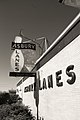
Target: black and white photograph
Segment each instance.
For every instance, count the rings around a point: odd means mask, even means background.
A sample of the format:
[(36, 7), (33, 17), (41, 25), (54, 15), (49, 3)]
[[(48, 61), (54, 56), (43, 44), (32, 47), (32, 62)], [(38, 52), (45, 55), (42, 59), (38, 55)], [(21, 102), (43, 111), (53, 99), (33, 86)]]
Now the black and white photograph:
[(0, 120), (80, 120), (80, 0), (0, 0), (0, 77)]

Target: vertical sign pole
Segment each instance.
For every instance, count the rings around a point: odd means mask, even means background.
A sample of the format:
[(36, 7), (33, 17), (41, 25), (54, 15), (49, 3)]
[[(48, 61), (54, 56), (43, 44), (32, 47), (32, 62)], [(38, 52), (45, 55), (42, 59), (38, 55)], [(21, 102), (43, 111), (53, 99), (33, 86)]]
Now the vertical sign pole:
[(39, 71), (36, 71), (36, 100), (37, 112), (37, 120), (39, 120), (39, 113), (38, 109), (39, 105), (39, 82), (40, 76), (39, 75)]
[(34, 94), (35, 102), (37, 110), (37, 120), (39, 120), (39, 113), (38, 109), (39, 105), (39, 72), (37, 71), (35, 76), (34, 89)]
[(37, 120), (39, 120), (38, 117), (39, 119), (38, 110), (38, 104), (37, 107)]

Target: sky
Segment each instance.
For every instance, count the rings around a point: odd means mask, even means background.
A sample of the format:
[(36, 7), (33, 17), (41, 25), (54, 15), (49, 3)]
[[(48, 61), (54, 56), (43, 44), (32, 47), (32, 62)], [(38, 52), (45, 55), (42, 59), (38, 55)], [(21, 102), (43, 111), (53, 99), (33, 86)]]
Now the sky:
[(12, 72), (10, 59), (11, 59), (12, 50), (11, 49), (11, 43), (14, 41), (15, 37), (15, 36), (19, 34), (20, 29), (23, 29), (23, 31), (22, 31), (25, 36), (32, 39), (41, 37), (43, 36), (47, 38), (50, 44), (55, 41), (55, 40), (68, 25), (74, 18), (78, 13), (80, 11), (76, 8), (75, 8), (61, 4), (57, 1), (59, 0), (0, 0), (0, 91), (7, 91), (11, 89), (15, 89), (16, 88), (16, 84), (20, 78), (9, 77), (9, 72)]

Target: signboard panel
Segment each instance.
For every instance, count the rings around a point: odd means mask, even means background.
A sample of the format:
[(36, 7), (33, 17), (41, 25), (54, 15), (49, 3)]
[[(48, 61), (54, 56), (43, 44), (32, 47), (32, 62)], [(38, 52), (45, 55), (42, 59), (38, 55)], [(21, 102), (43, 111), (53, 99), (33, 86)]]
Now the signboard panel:
[(67, 5), (80, 8), (80, 0), (58, 0), (59, 2), (64, 4)]
[(36, 44), (30, 43), (29, 42), (25, 43), (18, 43), (12, 42), (11, 48), (13, 49), (11, 50), (18, 49), (29, 49), (36, 50)]
[(71, 119), (75, 120), (79, 120), (80, 118), (80, 34), (78, 37), (69, 44), (56, 55), (45, 64), (39, 69), (40, 78), (39, 93), (39, 116), (42, 118), (40, 119), (45, 118), (42, 120), (71, 120)]
[(13, 53), (12, 52), (11, 61), (11, 65), (14, 72), (20, 72), (22, 69), (24, 65), (24, 57), (21, 51), (22, 50), (15, 49)]

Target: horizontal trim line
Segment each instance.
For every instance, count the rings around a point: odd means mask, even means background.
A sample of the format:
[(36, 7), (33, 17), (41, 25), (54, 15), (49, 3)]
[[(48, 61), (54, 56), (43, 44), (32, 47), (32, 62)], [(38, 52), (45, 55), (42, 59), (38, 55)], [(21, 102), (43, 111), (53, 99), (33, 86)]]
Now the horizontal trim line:
[(78, 14), (68, 26), (59, 36), (52, 44), (43, 54), (35, 63), (35, 66), (40, 60), (41, 62), (41, 59), (54, 47), (59, 41), (60, 43), (60, 41), (69, 31), (70, 30), (71, 30), (74, 25), (79, 21), (80, 17), (80, 11)]

